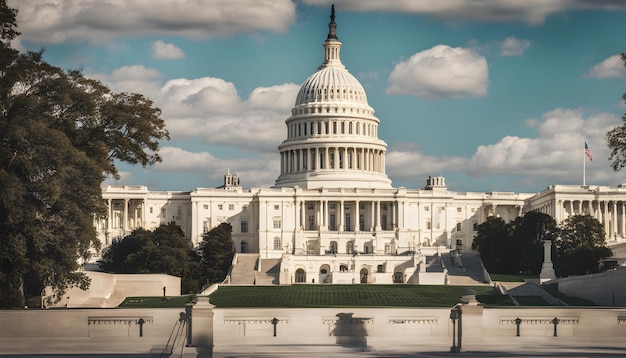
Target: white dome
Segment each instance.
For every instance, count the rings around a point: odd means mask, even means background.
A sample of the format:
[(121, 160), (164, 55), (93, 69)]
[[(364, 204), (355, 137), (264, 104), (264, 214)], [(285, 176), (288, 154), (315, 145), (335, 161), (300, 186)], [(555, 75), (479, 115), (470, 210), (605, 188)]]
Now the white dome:
[(323, 66), (305, 80), (298, 93), (295, 105), (296, 107), (312, 103), (329, 102), (351, 102), (357, 104), (368, 106), (366, 94), (364, 89), (360, 82), (342, 66)]

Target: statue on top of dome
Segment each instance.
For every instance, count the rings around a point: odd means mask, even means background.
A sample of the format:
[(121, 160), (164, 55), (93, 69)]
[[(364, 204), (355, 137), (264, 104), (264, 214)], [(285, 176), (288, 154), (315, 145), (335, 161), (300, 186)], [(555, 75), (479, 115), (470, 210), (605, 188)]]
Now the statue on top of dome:
[(334, 4), (331, 7), (331, 21), (328, 26), (329, 26), (329, 33), (328, 35), (327, 40), (334, 39), (338, 40), (336, 33), (335, 13)]

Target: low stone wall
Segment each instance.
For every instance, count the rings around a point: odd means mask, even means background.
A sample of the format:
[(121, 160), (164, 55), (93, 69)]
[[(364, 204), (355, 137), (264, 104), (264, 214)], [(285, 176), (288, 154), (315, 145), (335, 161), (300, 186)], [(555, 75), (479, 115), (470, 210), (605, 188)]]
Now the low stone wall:
[(76, 308), (113, 308), (118, 306), (126, 297), (139, 296), (162, 296), (164, 286), (166, 289), (166, 295), (171, 296), (180, 296), (181, 292), (181, 278), (165, 274), (112, 274), (100, 272), (87, 271), (83, 272), (92, 280), (89, 289), (85, 291), (78, 288), (72, 288), (68, 290), (61, 301), (51, 307)]
[[(175, 325), (184, 309), (52, 309), (48, 310), (16, 310), (0, 311), (0, 345), (3, 354), (50, 353), (60, 354), (79, 353), (100, 353), (157, 352), (164, 349)], [(139, 324), (140, 318), (144, 324)]]
[[(192, 312), (192, 338), (194, 345), (210, 349), (214, 346), (273, 346), (307, 345), (344, 346), (361, 345), (385, 347), (396, 345), (410, 348), (426, 344), (445, 347), (450, 345), (453, 329), (450, 317), (451, 308), (285, 308), (213, 308), (205, 297), (200, 297)], [(0, 311), (0, 344), (4, 354), (67, 353), (157, 353), (164, 349), (184, 309), (59, 309), (55, 310), (28, 310)], [(527, 342), (554, 342), (555, 320), (558, 337), (583, 342), (595, 342), (599, 340), (621, 340), (626, 334), (626, 308), (528, 307), (486, 308), (476, 305), (462, 305), (462, 323), (465, 348), (475, 344), (497, 344), (515, 339), (519, 321), (520, 337)], [(144, 322), (140, 338), (140, 318)], [(177, 343), (182, 348), (181, 338)]]
[(621, 266), (613, 270), (601, 273), (582, 276), (576, 276), (563, 278), (551, 281), (548, 283), (557, 283), (559, 291), (569, 296), (574, 296), (587, 299), (604, 306), (618, 306), (622, 307), (626, 306), (626, 266)]

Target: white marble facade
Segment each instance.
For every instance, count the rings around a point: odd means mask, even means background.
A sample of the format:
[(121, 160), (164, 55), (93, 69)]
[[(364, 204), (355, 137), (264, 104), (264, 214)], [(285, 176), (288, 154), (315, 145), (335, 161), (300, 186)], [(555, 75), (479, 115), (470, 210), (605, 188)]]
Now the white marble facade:
[[(243, 189), (237, 176), (228, 171), (224, 177), (224, 185), (218, 188), (198, 188), (188, 192), (172, 192), (150, 191), (144, 186), (103, 186), (103, 197), (109, 205), (108, 219), (95, 223), (104, 248), (116, 237), (124, 236), (140, 226), (149, 230), (173, 220), (180, 225), (193, 244), (198, 244), (202, 234), (223, 222), (229, 222), (233, 227), (233, 239), (238, 253), (258, 253), (262, 259), (283, 259), (284, 267), (292, 270), (291, 281), (297, 267), (307, 267), (310, 272), (344, 272), (346, 264), (322, 260), (311, 265), (312, 257), (371, 255), (372, 259), (367, 265), (371, 276), (382, 265), (402, 266), (411, 263), (412, 269), (405, 270), (404, 282), (415, 267), (415, 254), (427, 248), (470, 249), (475, 233), (475, 227), (494, 214), (508, 222), (529, 211), (536, 210), (552, 215), (559, 222), (573, 214), (588, 213), (604, 222), (608, 241), (624, 238), (626, 220), (624, 204), (626, 200), (626, 185), (615, 187), (554, 185), (539, 193), (490, 192), (486, 193), (449, 191), (442, 176), (429, 177), (421, 189), (394, 188), (385, 171), (386, 142), (378, 138), (378, 126), (383, 125), (369, 105), (363, 87), (341, 62), (339, 54), (342, 45), (337, 36), (335, 18), (333, 11), (324, 50), (324, 62), (302, 85), (290, 116), (286, 121), (286, 138), (278, 147), (281, 159), (280, 172), (274, 187)], [(398, 255), (405, 255), (405, 262), (399, 262)], [(395, 272), (395, 268), (384, 268), (385, 272)]]

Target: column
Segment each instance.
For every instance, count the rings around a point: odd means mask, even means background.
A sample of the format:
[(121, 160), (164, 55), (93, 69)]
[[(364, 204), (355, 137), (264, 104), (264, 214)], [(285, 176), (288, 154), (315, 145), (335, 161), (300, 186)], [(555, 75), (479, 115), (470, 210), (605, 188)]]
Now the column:
[(391, 216), (391, 220), (392, 230), (396, 230), (397, 228), (397, 222), (396, 218), (397, 212), (396, 208), (397, 202), (390, 202), (389, 204)]
[[(338, 230), (341, 232), (345, 231), (344, 230), (344, 201), (342, 200), (340, 200), (338, 204), (340, 206), (338, 218)], [(344, 168), (345, 166), (345, 157), (344, 159)]]
[(572, 210), (574, 210), (573, 201), (571, 200), (569, 201), (570, 207), (570, 211), (568, 217), (574, 215), (574, 211)]
[(129, 199), (125, 198), (124, 200), (124, 204), (123, 219), (122, 227), (124, 234), (125, 236), (126, 234), (126, 233), (128, 225), (128, 211)]
[(113, 209), (112, 203), (112, 199), (108, 199), (108, 205), (107, 224), (107, 232), (110, 232), (112, 228), (112, 222), (113, 212), (112, 207)]
[(381, 230), (381, 205), (380, 201), (376, 201), (376, 211), (375, 215), (376, 223), (375, 227), (377, 231), (380, 230)]
[(375, 228), (376, 223), (375, 222), (375, 202), (373, 201), (371, 201), (370, 209), (371, 213), (370, 218), (371, 218), (370, 227), (370, 231), (374, 230)]
[(617, 231), (617, 202), (615, 201), (613, 201), (612, 208), (612, 216), (613, 218), (611, 222), (611, 231), (609, 237), (613, 237), (615, 239)]
[(626, 235), (624, 235), (626, 227), (626, 225), (624, 225), (624, 222), (626, 218), (626, 216), (624, 212), (624, 203), (622, 200), (622, 230), (620, 231), (620, 235), (622, 239), (626, 236)]
[(356, 232), (361, 230), (360, 225), (360, 203), (357, 199), (355, 202), (355, 210), (354, 227), (354, 231)]
[(327, 147), (323, 149), (325, 149), (324, 167), (323, 169), (328, 169), (329, 167), (329, 149), (328, 147)]
[(306, 224), (307, 226), (306, 217), (306, 202), (303, 200), (300, 201), (301, 219), (301, 228), (302, 230), (306, 230)]

